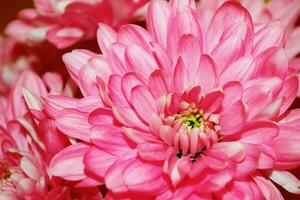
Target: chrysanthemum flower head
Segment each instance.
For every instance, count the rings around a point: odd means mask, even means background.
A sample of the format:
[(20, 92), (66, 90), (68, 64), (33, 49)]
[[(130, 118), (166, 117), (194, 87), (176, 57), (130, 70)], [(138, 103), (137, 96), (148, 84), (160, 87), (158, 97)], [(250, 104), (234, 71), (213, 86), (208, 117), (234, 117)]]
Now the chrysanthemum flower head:
[(119, 0), (117, 1), (105, 0), (34, 0), (35, 9), (25, 9), (20, 12), (17, 20), (12, 21), (6, 28), (6, 33), (10, 36), (22, 42), (31, 43), (35, 44), (47, 41), (59, 49), (64, 49), (80, 41), (90, 39), (95, 37), (98, 22), (107, 23), (116, 26), (118, 26), (131, 20), (136, 16), (134, 16), (135, 12), (145, 4), (148, 0)]
[(0, 107), (0, 199), (16, 200), (19, 199), (44, 199), (48, 200), (53, 199), (73, 199), (77, 198), (82, 199), (101, 199), (102, 197), (97, 187), (90, 187), (87, 189), (80, 187), (76, 187), (78, 183), (65, 181), (60, 178), (55, 178), (49, 175), (47, 170), (51, 158), (58, 152), (70, 144), (69, 139), (58, 131), (53, 120), (48, 117), (43, 111), (41, 100), (48, 93), (63, 93), (63, 83), (61, 77), (57, 74), (50, 72), (44, 75), (43, 80), (35, 73), (29, 70), (22, 73), (11, 89), (7, 98), (1, 96)]
[[(271, 21), (255, 27), (248, 11), (237, 2), (228, 2), (219, 7), (210, 21), (208, 29), (204, 30), (195, 9), (195, 1), (175, 0), (168, 2), (157, 0), (151, 2), (148, 13), (147, 30), (135, 25), (123, 25), (117, 33), (107, 25), (101, 24), (98, 31), (98, 42), (102, 52), (101, 56), (85, 50), (78, 50), (65, 54), (63, 58), (73, 79), (77, 82), (84, 96), (81, 100), (52, 95), (46, 98), (45, 107), (48, 113), (55, 119), (58, 129), (67, 135), (80, 141), (57, 154), (50, 165), (50, 171), (53, 175), (60, 176), (68, 180), (80, 180), (88, 176), (96, 180), (104, 180), (111, 198), (188, 199), (282, 199), (281, 194), (269, 178), (276, 182), (290, 192), (299, 193), (299, 180), (286, 170), (300, 166), (299, 136), (296, 132), (282, 127), (289, 126), (287, 110), (295, 98), (298, 87), (298, 79), (288, 71), (288, 65), (284, 49), (285, 35), (279, 21)], [(66, 166), (76, 167), (70, 171)], [(299, 119), (292, 117), (292, 121)]]

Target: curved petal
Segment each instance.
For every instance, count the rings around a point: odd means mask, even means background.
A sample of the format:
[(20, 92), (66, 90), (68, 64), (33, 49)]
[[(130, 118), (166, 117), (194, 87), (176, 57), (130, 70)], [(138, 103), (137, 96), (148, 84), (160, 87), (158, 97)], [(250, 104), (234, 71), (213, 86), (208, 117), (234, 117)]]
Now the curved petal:
[(61, 177), (67, 180), (74, 181), (83, 180), (86, 176), (84, 173), (84, 169), (83, 158), (85, 153), (89, 150), (89, 146), (88, 146), (84, 144), (78, 143), (73, 145), (72, 145), (64, 149), (54, 156), (52, 160), (51, 161), (49, 168), (49, 173), (52, 175)]
[(225, 111), (224, 110), (220, 116), (220, 122), (221, 130), (220, 134), (225, 135), (229, 135), (235, 133), (241, 129), (245, 123), (247, 118), (244, 104), (240, 101), (239, 101), (228, 107)]

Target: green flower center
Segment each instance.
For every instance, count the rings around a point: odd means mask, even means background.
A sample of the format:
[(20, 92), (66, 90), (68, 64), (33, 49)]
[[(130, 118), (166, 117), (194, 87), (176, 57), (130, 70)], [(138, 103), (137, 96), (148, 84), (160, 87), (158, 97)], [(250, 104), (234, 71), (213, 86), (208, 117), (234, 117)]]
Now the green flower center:
[(198, 128), (202, 125), (200, 124), (203, 124), (203, 119), (201, 114), (199, 113), (197, 114), (191, 114), (185, 117), (185, 119), (183, 121), (184, 124), (188, 127), (192, 129), (194, 128)]

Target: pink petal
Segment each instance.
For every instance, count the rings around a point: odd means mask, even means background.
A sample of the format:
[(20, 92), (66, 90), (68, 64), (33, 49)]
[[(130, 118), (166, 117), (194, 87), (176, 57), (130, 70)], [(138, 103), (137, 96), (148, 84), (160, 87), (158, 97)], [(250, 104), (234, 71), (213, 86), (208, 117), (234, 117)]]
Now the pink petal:
[(182, 35), (180, 39), (178, 49), (179, 47), (178, 53), (178, 57), (179, 55), (182, 59), (186, 67), (187, 65), (188, 67), (190, 72), (192, 72), (196, 71), (200, 63), (201, 49), (201, 45), (199, 39), (192, 35)]
[(267, 49), (271, 47), (283, 47), (285, 40), (285, 38), (284, 29), (281, 23), (277, 21), (272, 21), (265, 24), (264, 25), (260, 30), (256, 31), (254, 39), (254, 43), (253, 46), (254, 52), (253, 50), (254, 55), (258, 55)]
[(39, 170), (36, 165), (38, 165), (31, 160), (25, 157), (23, 157), (20, 162), (20, 165), (22, 169), (26, 174), (28, 177), (36, 181), (39, 181), (41, 174), (39, 172), (40, 168)]
[(298, 194), (300, 194), (300, 182), (298, 178), (291, 173), (287, 171), (279, 171), (273, 170), (275, 171), (272, 171), (269, 177), (270, 179), (276, 183), (281, 186), (286, 190), (291, 193)]
[(291, 105), (295, 99), (298, 91), (299, 80), (298, 79), (296, 76), (291, 76), (284, 81), (282, 89), (280, 92), (279, 96), (283, 96), (283, 102), (281, 106), (280, 105), (280, 110), (278, 115), (280, 115), (284, 113)]
[(132, 71), (141, 73), (142, 76), (147, 80), (151, 73), (156, 69), (157, 69), (158, 64), (156, 62), (153, 56), (147, 51), (142, 47), (137, 45), (129, 45), (131, 46), (127, 47), (125, 54), (127, 65), (128, 66), (130, 66), (130, 68)]
[(288, 59), (287, 59), (285, 51), (282, 49), (273, 48), (266, 51), (259, 56), (256, 60), (258, 63), (260, 70), (260, 76), (263, 77), (269, 77), (276, 76), (284, 78), (286, 75), (288, 68)]
[(178, 7), (172, 10), (171, 14), (168, 21), (167, 32), (168, 32), (167, 36), (167, 49), (170, 53), (170, 55), (174, 58), (172, 59), (177, 59), (177, 51), (181, 36), (185, 35), (186, 34), (190, 34), (194, 36), (199, 39), (200, 44), (202, 45), (203, 41), (201, 28), (197, 17), (195, 13), (191, 8), (183, 6), (182, 7)]
[(87, 61), (90, 58), (96, 54), (86, 50), (74, 50), (70, 53), (67, 53), (62, 56), (63, 60), (71, 76), (75, 81), (77, 80), (79, 76), (79, 72), (82, 67)]
[(223, 108), (225, 108), (225, 109), (229, 106), (242, 98), (243, 93), (243, 89), (242, 85), (238, 82), (232, 81), (234, 82), (228, 82), (228, 83), (224, 85), (223, 89), (224, 93)]
[(51, 158), (60, 151), (66, 147), (70, 145), (70, 143), (67, 136), (63, 134), (58, 130), (54, 121), (55, 120), (44, 120), (39, 122), (39, 131), (43, 134), (39, 134), (39, 135), (47, 150), (47, 152), (50, 157)]
[(168, 4), (164, 1), (151, 1), (151, 2), (148, 8), (147, 23), (147, 27), (152, 36), (161, 44), (166, 48), (167, 44), (167, 28), (168, 20), (170, 13), (170, 9)]
[(144, 80), (141, 76), (140, 78), (140, 74), (136, 72), (128, 72), (122, 77), (121, 84), (121, 88), (128, 102), (129, 101), (131, 100), (131, 90), (135, 87), (139, 85), (145, 85)]
[(173, 71), (173, 66), (171, 59), (168, 54), (167, 50), (164, 48), (159, 44), (155, 42), (152, 42), (150, 43), (152, 48), (151, 50), (153, 53), (154, 57), (155, 57), (159, 67), (160, 67), (160, 69), (166, 72), (171, 74)]
[[(211, 21), (208, 30), (208, 35), (207, 39), (208, 43), (208, 52), (214, 51), (215, 56), (221, 59), (221, 56), (216, 55), (222, 52), (220, 51), (216, 52), (215, 48), (222, 49), (227, 49), (224, 47), (228, 47), (225, 57), (223, 57), (223, 62), (228, 63), (233, 55), (237, 52), (242, 51), (249, 49), (252, 41), (253, 33), (253, 26), (251, 18), (247, 10), (238, 3), (234, 2), (225, 2), (222, 6), (218, 8)], [(221, 42), (221, 46), (217, 47), (220, 41), (224, 38), (226, 38), (226, 36), (230, 38), (225, 41)], [(240, 46), (240, 42), (242, 39), (245, 46)], [(229, 44), (238, 44), (232, 48)]]
[(150, 143), (144, 142), (146, 143), (139, 143), (137, 147), (139, 156), (144, 159), (146, 160), (153, 161), (161, 161), (165, 160), (167, 156), (166, 152), (168, 147), (169, 146), (164, 143)]
[(173, 144), (175, 135), (177, 134), (175, 130), (172, 127), (168, 126), (164, 125), (166, 126), (161, 126), (159, 129), (159, 135), (160, 137), (166, 144), (171, 145)]
[(63, 89), (63, 82), (62, 78), (59, 74), (52, 72), (47, 72), (43, 75), (43, 79), (45, 83), (50, 90), (51, 93), (56, 92), (61, 92)]
[(251, 78), (251, 77), (254, 72), (255, 68), (254, 69), (255, 66), (253, 62), (253, 58), (251, 57), (243, 57), (234, 62), (230, 65), (225, 70), (220, 76), (220, 78), (219, 83), (223, 85), (224, 84), (230, 81), (236, 81), (243, 82)]
[(124, 96), (124, 93), (122, 89), (121, 90), (122, 79), (120, 76), (116, 75), (112, 75), (110, 78), (109, 83), (108, 85), (111, 99), (115, 107), (113, 110), (115, 116), (122, 124), (126, 124), (129, 127), (137, 127), (143, 129), (141, 130), (147, 129), (147, 128), (131, 107), (128, 102)]
[(149, 87), (150, 90), (156, 99), (158, 99), (163, 95), (168, 93), (168, 90), (166, 85), (166, 81), (163, 76), (162, 72), (160, 70), (156, 70), (150, 75), (148, 83)]
[(228, 68), (233, 61), (237, 60), (243, 56), (244, 54), (243, 48), (245, 43), (238, 37), (234, 37), (232, 38), (228, 38), (218, 44), (211, 54), (211, 55), (213, 59), (216, 63), (219, 63), (217, 67), (216, 71), (218, 75)]
[(145, 48), (149, 47), (149, 42), (153, 40), (151, 36), (146, 30), (139, 26), (131, 24), (127, 24), (129, 25), (123, 25), (119, 30), (117, 37), (117, 41), (127, 46), (128, 45), (137, 44)]
[(142, 86), (137, 86), (133, 88), (131, 94), (131, 102), (133, 107), (140, 117), (142, 119), (146, 122), (148, 123), (150, 119), (151, 114), (153, 113), (157, 113), (157, 103), (156, 101), (148, 89)]
[(192, 83), (193, 85), (191, 78), (190, 79), (188, 68), (185, 66), (181, 57), (180, 56), (175, 67), (173, 81), (175, 92), (176, 90), (179, 94), (180, 93), (189, 88), (193, 86)]
[(236, 35), (241, 39), (242, 39), (247, 43), (251, 42), (251, 36), (253, 36), (253, 27), (251, 18), (247, 10), (240, 5), (239, 3), (233, 2), (226, 2), (220, 7), (218, 9), (214, 15), (210, 23), (210, 25), (208, 29), (208, 36), (207, 40), (209, 43), (208, 51), (212, 51), (214, 49), (221, 39), (226, 31), (227, 31), (233, 26), (237, 24), (241, 27), (236, 27), (235, 31), (236, 30), (240, 29), (238, 28), (243, 28), (245, 32), (241, 32), (237, 31), (240, 35)]
[(114, 155), (119, 155), (127, 151), (130, 151), (130, 144), (128, 140), (122, 131), (122, 129), (115, 127), (111, 125), (103, 125), (101, 126), (96, 126), (92, 128), (91, 133), (91, 141), (94, 145), (102, 150)]
[(81, 29), (73, 27), (63, 27), (55, 26), (48, 31), (46, 36), (49, 42), (55, 46), (59, 49), (63, 49), (72, 45), (79, 41), (84, 35), (84, 33)]
[(176, 186), (180, 184), (184, 179), (187, 175), (188, 173), (191, 169), (191, 162), (189, 157), (184, 157), (182, 158), (177, 160), (174, 165), (172, 169), (171, 175), (170, 177), (173, 185)]
[(266, 199), (273, 200), (285, 200), (279, 191), (273, 184), (270, 180), (268, 180), (261, 176), (254, 176), (254, 180), (257, 184), (263, 194)]
[(109, 26), (103, 23), (100, 23), (99, 26), (97, 33), (97, 38), (98, 44), (101, 50), (105, 55), (107, 51), (107, 50), (111, 44), (117, 40), (117, 33)]
[(18, 182), (16, 186), (16, 190), (18, 194), (23, 196), (32, 194), (35, 192), (35, 186), (36, 182), (33, 180), (29, 178), (25, 178), (23, 179), (19, 182)]
[(167, 189), (168, 185), (168, 183), (164, 180), (162, 172), (162, 168), (159, 166), (154, 165), (142, 162), (138, 160), (134, 160), (133, 162), (130, 162), (123, 172), (123, 177), (124, 183), (128, 189), (134, 192), (149, 194), (154, 195), (158, 194)]
[(85, 113), (78, 111), (74, 109), (63, 109), (56, 118), (55, 121), (56, 124), (58, 129), (67, 135), (71, 137), (77, 138), (85, 141), (89, 141), (90, 136), (89, 128), (90, 130), (91, 126), (88, 122), (88, 118), (87, 113)]
[(204, 99), (201, 106), (204, 110), (206, 112), (213, 113), (217, 111), (221, 108), (223, 99), (224, 99), (224, 94), (220, 91), (214, 91), (205, 95)]
[(54, 118), (58, 115), (60, 111), (66, 108), (75, 109), (75, 108), (80, 111), (85, 112), (90, 112), (95, 109), (102, 105), (101, 100), (99, 97), (91, 96), (78, 99), (71, 97), (59, 95), (49, 95), (43, 99), (44, 106), (45, 110), (50, 116)]
[(104, 179), (106, 171), (110, 168), (117, 159), (118, 157), (116, 156), (99, 149), (94, 147), (91, 147), (89, 150), (88, 149), (84, 155), (83, 163), (84, 162), (85, 169), (91, 172), (99, 177)]
[(241, 131), (240, 137), (239, 141), (244, 143), (259, 144), (265, 143), (270, 141), (277, 136), (279, 132), (279, 128), (278, 127), (275, 123), (266, 121), (258, 121), (246, 125)]
[(61, 177), (67, 180), (75, 181), (80, 180), (81, 180), (87, 176), (84, 173), (84, 169), (83, 158), (85, 153), (89, 150), (89, 146), (79, 143), (72, 145), (64, 149), (54, 156), (52, 160), (51, 161), (49, 168), (49, 173), (52, 175)]
[(243, 144), (239, 142), (221, 142), (214, 144), (210, 150), (209, 151), (210, 154), (217, 154), (221, 152), (223, 155), (223, 153), (231, 159), (235, 161), (239, 162), (245, 158), (245, 148)]
[(300, 157), (300, 147), (299, 143), (300, 141), (299, 139), (289, 138), (287, 139), (276, 139), (271, 141), (273, 142), (270, 142), (270, 146), (276, 153), (276, 154), (278, 161), (282, 162), (286, 162), (299, 161)]
[(244, 104), (240, 101), (239, 101), (228, 107), (225, 111), (224, 110), (220, 116), (221, 134), (224, 135), (229, 135), (235, 133), (241, 129), (245, 123), (246, 121), (246, 113)]
[(134, 162), (135, 158), (127, 158), (121, 157), (111, 165), (107, 170), (105, 176), (105, 181), (106, 187), (110, 190), (115, 193), (123, 193), (128, 192), (128, 188), (125, 186), (123, 173), (131, 162)]
[(93, 126), (106, 124), (106, 125), (114, 123), (115, 119), (113, 115), (113, 113), (111, 109), (103, 108), (98, 108), (89, 114), (88, 119), (88, 123), (92, 125)]
[[(216, 66), (214, 62), (210, 56), (203, 54), (201, 57), (199, 65), (196, 71), (196, 74), (199, 74), (199, 76), (196, 76), (195, 79), (195, 86), (199, 85), (204, 93), (208, 92), (212, 89), (213, 89), (216, 83)], [(193, 73), (192, 76), (194, 76)]]
[(108, 63), (110, 67), (112, 72), (116, 74), (122, 74), (126, 72), (127, 70), (127, 68), (125, 60), (125, 46), (119, 43), (113, 43), (110, 47), (107, 52), (107, 63)]

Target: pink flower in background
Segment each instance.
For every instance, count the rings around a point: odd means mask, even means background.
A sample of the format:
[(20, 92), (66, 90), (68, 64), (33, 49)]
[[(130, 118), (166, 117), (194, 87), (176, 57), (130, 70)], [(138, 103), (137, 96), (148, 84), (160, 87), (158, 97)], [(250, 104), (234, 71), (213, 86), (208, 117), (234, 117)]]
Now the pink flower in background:
[(16, 80), (21, 72), (27, 69), (29, 69), (33, 67), (37, 60), (37, 58), (30, 53), (29, 48), (27, 48), (17, 43), (17, 41), (12, 38), (0, 38), (0, 74), (1, 72), (0, 79), (0, 93), (7, 93), (10, 88), (10, 87)]
[(7, 95), (10, 90), (15, 84), (17, 80), (22, 72), (27, 70), (31, 70), (40, 75), (44, 74), (51, 70), (57, 72), (61, 75), (64, 75), (66, 80), (67, 78), (66, 70), (62, 62), (61, 57), (64, 52), (62, 51), (58, 51), (52, 46), (48, 44), (41, 45), (37, 46), (32, 46), (21, 43), (17, 41), (11, 37), (4, 37), (0, 39), (0, 94)]
[(54, 73), (48, 73), (44, 75), (43, 80), (39, 78), (36, 74), (30, 71), (26, 71), (21, 74), (16, 83), (9, 93), (8, 98), (1, 98), (0, 116), (0, 199), (45, 199), (49, 200), (56, 199), (102, 199), (100, 191), (96, 187), (82, 188), (78, 182), (68, 182), (61, 179), (49, 176), (47, 170), (51, 158), (58, 152), (70, 144), (68, 138), (59, 132), (56, 127), (54, 121), (49, 118), (42, 110), (40, 99), (47, 94), (68, 94), (70, 90), (68, 87), (63, 88), (63, 83), (61, 77)]
[(96, 54), (86, 50), (76, 50), (64, 55), (63, 59), (71, 76), (80, 88), (83, 97), (79, 99), (56, 95), (49, 95), (45, 98), (44, 105), (46, 112), (53, 118), (58, 129), (70, 137), (79, 141), (56, 154), (50, 164), (49, 172), (53, 175), (69, 180), (81, 181), (89, 177), (100, 182), (104, 181), (108, 190), (107, 199), (284, 199), (273, 181), (289, 192), (299, 194), (300, 181), (288, 170), (298, 167), (300, 163), (299, 137), (297, 125), (299, 121), (298, 110), (286, 111), (295, 99), (298, 88), (298, 78), (288, 70), (288, 60), (284, 49), (285, 41), (284, 29), (278, 21), (268, 21), (259, 25), (254, 25), (248, 11), (236, 2), (228, 2), (219, 7), (205, 28), (196, 12), (196, 6), (194, 1), (171, 0), (170, 3), (160, 0), (150, 2), (147, 21), (148, 31), (136, 25), (123, 25), (117, 33), (109, 26), (101, 23), (98, 32), (98, 41), (102, 54)]
[[(299, 71), (300, 67), (300, 64), (298, 56), (300, 52), (300, 45), (298, 45), (300, 41), (300, 29), (299, 25), (300, 13), (300, 1), (296, 0), (236, 0), (248, 9), (249, 13), (250, 13), (255, 24), (259, 24), (264, 23), (271, 20), (279, 20), (285, 27), (287, 35), (287, 39), (285, 48), (287, 56), (289, 60), (289, 67), (294, 70)], [(216, 9), (223, 3), (228, 0), (201, 0), (197, 6), (198, 12), (204, 29), (206, 29)]]
[(97, 24), (100, 22), (106, 23), (117, 26), (122, 23), (125, 23), (133, 19), (135, 12), (147, 2), (146, 0), (119, 0), (117, 1), (105, 0), (34, 0), (35, 9), (28, 9), (22, 10), (19, 14), (19, 19), (10, 23), (6, 29), (6, 33), (10, 36), (17, 39), (22, 42), (38, 43), (46, 40), (58, 48), (61, 49), (68, 47), (82, 40), (90, 39), (95, 37), (95, 33), (97, 29)]

